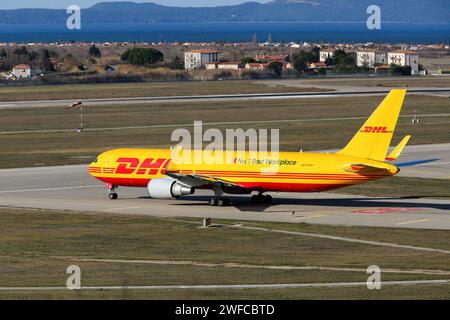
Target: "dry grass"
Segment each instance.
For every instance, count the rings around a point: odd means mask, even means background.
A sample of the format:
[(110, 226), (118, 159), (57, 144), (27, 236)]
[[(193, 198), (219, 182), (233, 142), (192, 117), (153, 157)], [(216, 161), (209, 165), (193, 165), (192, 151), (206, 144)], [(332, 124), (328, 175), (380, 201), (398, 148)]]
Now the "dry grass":
[[(66, 276), (65, 271), (68, 265), (77, 264), (82, 268), (82, 285), (161, 285), (289, 283), (355, 281), (362, 282), (368, 278), (364, 270), (368, 265), (376, 264), (384, 268), (449, 270), (449, 255), (396, 248), (388, 248), (353, 243), (230, 228), (198, 229), (198, 224), (158, 218), (97, 214), (91, 214), (13, 209), (0, 209), (0, 243), (2, 271), (0, 275), (0, 286), (65, 286)], [(412, 291), (405, 287), (394, 287), (375, 292), (362, 288), (334, 289), (287, 289), (277, 290), (157, 291), (49, 292), (34, 292), (0, 293), (0, 298), (181, 298), (229, 298), (232, 294), (239, 298), (347, 298), (383, 298), (394, 299), (403, 297), (432, 299), (449, 298), (448, 291), (442, 290), (442, 286), (421, 286)], [(324, 226), (314, 226), (305, 224), (251, 223), (258, 226), (307, 232), (312, 232), (366, 239), (396, 240), (404, 244), (417, 244), (420, 239), (427, 239), (428, 246), (448, 248), (450, 233), (446, 231)], [(76, 261), (72, 258), (167, 260), (177, 261), (184, 260), (221, 263), (229, 262), (264, 265), (320, 266), (358, 268), (363, 271), (279, 270), (191, 266), (93, 262)], [(413, 274), (383, 273), (382, 280), (442, 279), (446, 276)], [(280, 295), (270, 297), (273, 291)]]
[[(98, 106), (87, 108), (85, 115), (85, 124), (88, 129), (136, 126), (168, 125), (168, 127), (98, 131), (87, 131), (80, 135), (70, 129), (79, 127), (79, 113), (75, 111), (68, 112), (62, 108), (44, 108), (6, 109), (0, 110), (0, 123), (1, 131), (24, 131), (62, 129), (68, 132), (47, 132), (0, 134), (0, 144), (2, 148), (0, 167), (14, 167), (87, 163), (99, 153), (108, 149), (125, 146), (134, 147), (169, 147), (171, 134), (175, 128), (193, 124), (194, 120), (201, 120), (205, 123), (204, 128), (215, 127), (223, 130), (227, 128), (258, 128), (280, 129), (280, 149), (286, 151), (331, 149), (343, 147), (365, 120), (361, 119), (329, 120), (324, 119), (347, 117), (368, 117), (383, 97), (368, 97), (346, 98), (341, 97), (330, 99), (314, 99), (217, 102), (213, 104), (204, 102), (165, 104)], [(449, 116), (429, 117), (421, 116), (421, 125), (412, 125), (410, 116), (414, 108), (419, 115), (430, 114), (450, 114), (450, 99), (423, 96), (408, 96), (400, 118), (393, 144), (397, 143), (405, 134), (413, 134), (410, 144), (437, 143), (450, 142)], [(277, 120), (293, 120), (309, 120), (305, 122), (277, 122)], [(221, 125), (216, 122), (236, 122), (247, 123)], [(270, 121), (266, 123), (259, 123), (255, 121)], [(210, 126), (206, 123), (217, 123)]]

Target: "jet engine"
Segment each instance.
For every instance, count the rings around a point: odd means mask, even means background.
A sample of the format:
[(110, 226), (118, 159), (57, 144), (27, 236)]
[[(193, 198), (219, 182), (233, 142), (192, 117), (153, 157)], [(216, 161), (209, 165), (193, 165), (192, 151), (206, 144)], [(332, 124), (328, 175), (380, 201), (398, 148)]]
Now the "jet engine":
[(167, 178), (156, 178), (158, 179), (153, 179), (148, 182), (147, 189), (149, 194), (151, 198), (158, 199), (169, 199), (192, 194), (195, 192), (195, 189), (191, 187), (182, 184), (173, 179)]

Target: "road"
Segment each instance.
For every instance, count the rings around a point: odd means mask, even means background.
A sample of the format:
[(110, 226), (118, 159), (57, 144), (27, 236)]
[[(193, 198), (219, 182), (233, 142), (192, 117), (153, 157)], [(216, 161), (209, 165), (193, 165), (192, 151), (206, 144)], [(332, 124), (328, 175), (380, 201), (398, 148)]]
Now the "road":
[[(146, 215), (165, 217), (178, 217), (219, 218), (240, 220), (268, 221), (298, 223), (304, 222), (321, 224), (410, 228), (420, 228), (450, 230), (450, 199), (393, 198), (388, 196), (379, 198), (329, 193), (307, 193), (301, 194), (293, 193), (273, 194), (275, 203), (271, 206), (252, 205), (248, 196), (232, 197), (233, 205), (229, 207), (211, 207), (206, 203), (210, 195), (209, 191), (200, 191), (194, 195), (177, 200), (159, 200), (149, 199), (145, 188), (119, 188), (120, 199), (116, 201), (107, 200), (107, 192), (99, 182), (89, 176), (86, 165), (76, 165), (74, 166), (44, 167), (0, 170), (0, 206), (96, 212), (115, 214)], [(436, 176), (448, 177), (449, 172), (450, 144), (437, 145), (414, 146), (407, 148), (404, 160), (415, 160), (423, 156), (440, 158), (440, 160), (412, 169), (403, 168), (402, 175)]]
[[(341, 90), (324, 92), (274, 93), (244, 94), (208, 95), (182, 96), (164, 96), (120, 98), (86, 99), (81, 100), (85, 106), (104, 105), (125, 105), (155, 103), (189, 102), (196, 101), (210, 102), (221, 101), (244, 100), (284, 99), (313, 98), (337, 97), (368, 96), (383, 95), (387, 94), (390, 90), (389, 88), (376, 88), (356, 87), (346, 91)], [(43, 107), (51, 107), (66, 106), (74, 102), (72, 100), (37, 100), (33, 101), (0, 102), (0, 109), (22, 108)], [(440, 96), (449, 96), (450, 92), (450, 88), (434, 87), (410, 87), (407, 92), (418, 94), (428, 94)]]

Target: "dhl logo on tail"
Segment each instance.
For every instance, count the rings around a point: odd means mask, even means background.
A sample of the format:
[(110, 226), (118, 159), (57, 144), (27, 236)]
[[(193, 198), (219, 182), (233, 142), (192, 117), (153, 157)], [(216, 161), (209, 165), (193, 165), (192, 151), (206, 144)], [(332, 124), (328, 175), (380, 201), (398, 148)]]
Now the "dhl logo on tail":
[(363, 130), (360, 130), (360, 132), (367, 133), (391, 133), (394, 131), (389, 131), (388, 132), (387, 127), (375, 126), (374, 127), (370, 126), (364, 126)]

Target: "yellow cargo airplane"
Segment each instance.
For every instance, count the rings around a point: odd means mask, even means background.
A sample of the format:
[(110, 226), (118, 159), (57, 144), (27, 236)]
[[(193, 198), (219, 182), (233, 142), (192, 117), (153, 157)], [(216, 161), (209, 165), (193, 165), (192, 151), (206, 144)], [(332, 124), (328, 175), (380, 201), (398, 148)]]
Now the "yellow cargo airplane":
[[(406, 90), (392, 90), (355, 135), (345, 148), (335, 154), (296, 152), (265, 153), (258, 153), (253, 159), (248, 151), (241, 153), (223, 151), (224, 161), (219, 164), (206, 161), (191, 164), (180, 161), (174, 161), (173, 150), (163, 149), (116, 149), (101, 154), (89, 167), (89, 174), (106, 183), (110, 191), (109, 199), (117, 199), (118, 195), (115, 191), (118, 186), (146, 187), (151, 198), (162, 199), (170, 199), (192, 194), (198, 189), (210, 189), (215, 192), (210, 201), (211, 205), (225, 206), (230, 204), (230, 199), (221, 197), (224, 193), (233, 194), (242, 194), (259, 193), (252, 196), (252, 201), (270, 203), (273, 198), (262, 193), (269, 191), (280, 192), (320, 192), (345, 187), (395, 175), (401, 170), (396, 166), (387, 162), (398, 158), (410, 137), (406, 136), (388, 157), (387, 154), (406, 92)], [(180, 151), (178, 157), (191, 156), (193, 151)], [(267, 170), (274, 163), (278, 166), (276, 171)], [(233, 160), (226, 163), (225, 158)]]

